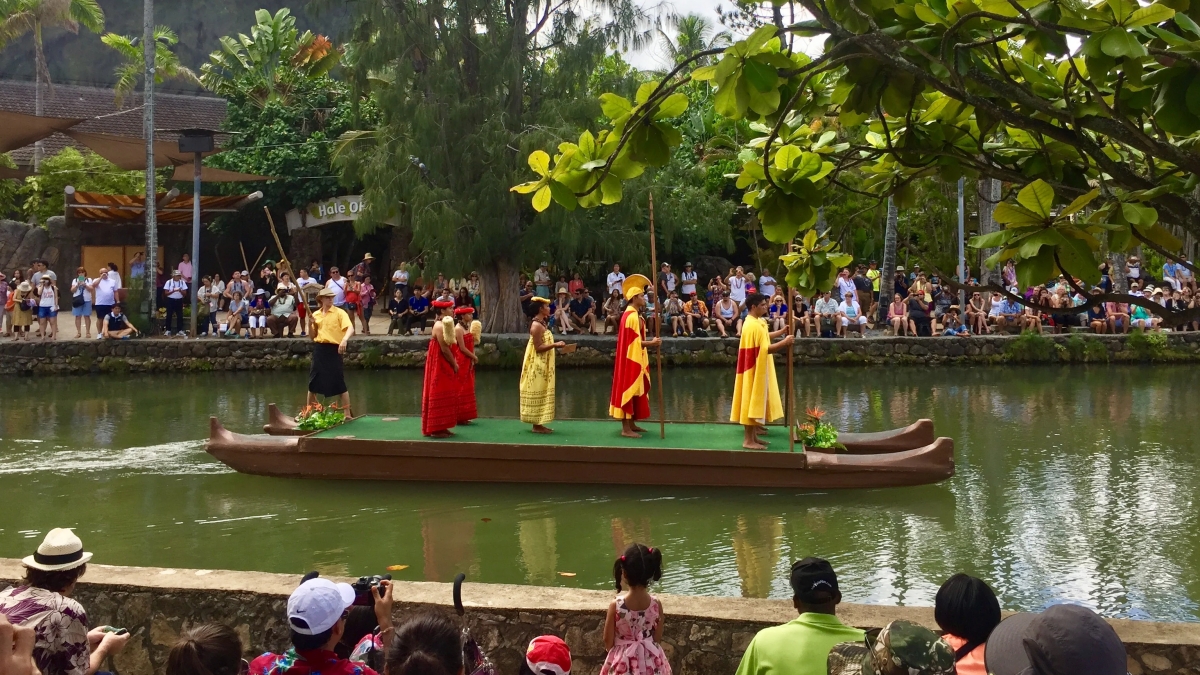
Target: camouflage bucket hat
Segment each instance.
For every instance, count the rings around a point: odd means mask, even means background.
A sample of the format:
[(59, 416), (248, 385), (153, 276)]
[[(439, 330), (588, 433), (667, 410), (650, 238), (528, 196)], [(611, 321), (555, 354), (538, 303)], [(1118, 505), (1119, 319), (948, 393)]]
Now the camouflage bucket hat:
[(831, 651), (828, 661), (828, 672), (832, 675), (955, 675), (954, 650), (937, 635), (928, 629), (908, 621), (898, 620), (890, 623), (882, 629), (874, 639), (869, 636), (865, 643), (845, 643), (838, 645)]

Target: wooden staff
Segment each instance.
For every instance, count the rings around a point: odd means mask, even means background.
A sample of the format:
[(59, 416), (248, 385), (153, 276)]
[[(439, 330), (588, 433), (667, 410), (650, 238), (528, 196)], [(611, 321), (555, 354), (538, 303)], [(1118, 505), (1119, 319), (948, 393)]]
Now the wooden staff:
[[(794, 426), (795, 422), (793, 373), (794, 357), (794, 345), (789, 347), (786, 356), (787, 378), (787, 391), (786, 418), (789, 440), (789, 452), (794, 452), (795, 440), (796, 440)], [(789, 315), (788, 321), (789, 327), (789, 335), (795, 336), (795, 313), (796, 309), (795, 300), (795, 288), (789, 284), (789, 295), (788, 299)], [(789, 253), (794, 252), (794, 242), (788, 244)]]
[(657, 262), (654, 226), (654, 209), (652, 192), (649, 196), (649, 232), (655, 295), (656, 299), (654, 315), (655, 319), (655, 335), (660, 341), (656, 349), (656, 366), (658, 385), (658, 402), (660, 421), (660, 438), (665, 440), (665, 414), (662, 372), (661, 319), (661, 310), (664, 301), (659, 295), (659, 270)]
[(247, 271), (251, 271), (257, 268), (259, 263), (262, 259), (268, 247), (264, 247), (264, 248), (256, 259), (254, 266), (247, 269)]
[(243, 260), (243, 270), (249, 272), (249, 268), (250, 269), (242, 242), (239, 239), (239, 248), (241, 252), (241, 256)]
[(269, 223), (272, 236), (279, 250), (282, 263), (286, 263), (289, 270), (291, 269), (290, 264), (277, 233), (274, 221), (269, 208), (264, 206), (264, 211)]

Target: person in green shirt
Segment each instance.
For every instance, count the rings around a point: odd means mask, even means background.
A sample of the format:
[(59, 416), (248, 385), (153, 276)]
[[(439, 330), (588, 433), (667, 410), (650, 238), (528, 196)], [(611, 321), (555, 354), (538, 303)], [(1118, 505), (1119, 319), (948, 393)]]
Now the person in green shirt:
[(796, 562), (791, 569), (790, 581), (794, 594), (793, 603), (799, 614), (798, 618), (788, 623), (763, 629), (754, 637), (743, 655), (736, 675), (826, 675), (828, 654), (834, 646), (843, 642), (862, 642), (865, 638), (864, 631), (843, 624), (836, 616), (836, 608), (842, 597), (838, 587), (837, 576), (829, 562), (819, 558), (811, 557)]

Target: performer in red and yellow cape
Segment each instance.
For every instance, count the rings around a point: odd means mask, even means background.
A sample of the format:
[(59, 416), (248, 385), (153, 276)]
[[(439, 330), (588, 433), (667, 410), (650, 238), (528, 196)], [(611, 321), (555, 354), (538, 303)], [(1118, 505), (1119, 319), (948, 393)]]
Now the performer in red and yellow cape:
[(438, 314), (432, 330), (433, 334), (427, 351), (422, 398), (422, 433), (426, 436), (441, 438), (452, 436), (450, 429), (456, 425), (458, 414), (458, 400), (462, 388), (459, 379), (459, 366), (453, 316), (454, 302), (437, 300), (432, 303)]
[(640, 438), (640, 432), (646, 431), (636, 425), (636, 421), (650, 417), (649, 392), (651, 386), (647, 348), (659, 345), (662, 339), (645, 340), (645, 323), (641, 315), (646, 305), (645, 289), (652, 283), (647, 277), (637, 274), (628, 276), (623, 285), (624, 295), (628, 303), (618, 328), (613, 382), (610, 397), (610, 414), (613, 418), (622, 420), (622, 437)]
[(772, 345), (771, 339), (788, 332), (786, 327), (774, 333), (770, 332), (765, 317), (769, 312), (768, 299), (764, 294), (752, 293), (746, 299), (748, 315), (743, 325), (738, 354), (731, 421), (744, 426), (744, 448), (754, 450), (765, 450), (766, 444), (758, 436), (766, 432), (765, 424), (782, 418), (784, 414), (771, 353), (787, 348), (793, 343), (794, 337), (790, 335)]
[(475, 384), (475, 370), (478, 360), (475, 349), (481, 335), (481, 323), (473, 319), (474, 307), (468, 304), (457, 308), (454, 313), (460, 320), (455, 326), (456, 346), (455, 354), (459, 365), (458, 376), (461, 388), (457, 410), (457, 424), (467, 424), (478, 417), (477, 412)]

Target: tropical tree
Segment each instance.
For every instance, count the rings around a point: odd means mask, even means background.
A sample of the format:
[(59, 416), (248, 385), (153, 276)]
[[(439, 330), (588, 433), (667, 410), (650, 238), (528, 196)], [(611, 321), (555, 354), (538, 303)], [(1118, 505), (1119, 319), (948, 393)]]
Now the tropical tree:
[[(50, 75), (44, 50), (43, 31), (49, 28), (60, 28), (77, 34), (80, 26), (98, 34), (104, 28), (104, 13), (97, 0), (0, 0), (0, 46), (26, 34), (32, 34), (35, 63), (35, 115), (44, 115), (43, 84), (50, 85)], [(34, 167), (38, 170), (44, 153), (42, 142), (35, 142)]]
[[(1096, 283), (1103, 251), (1120, 253), (1140, 245), (1196, 270), (1179, 255), (1181, 244), (1165, 225), (1200, 236), (1200, 154), (1200, 108), (1191, 92), (1200, 90), (1200, 7), (1160, 1), (1144, 6), (1130, 0), (1104, 0), (1093, 5), (1057, 0), (912, 0), (890, 3), (855, 0), (799, 1), (811, 18), (784, 26), (766, 25), (722, 52), (719, 64), (687, 70), (710, 52), (701, 52), (659, 83), (645, 88), (633, 102), (609, 100), (611, 124), (596, 136), (604, 141), (594, 155), (562, 152), (537, 170), (554, 201), (565, 207), (588, 205), (584, 197), (653, 162), (678, 141), (672, 122), (687, 105), (676, 98), (688, 78), (716, 86), (715, 110), (728, 118), (753, 120), (761, 135), (743, 147), (739, 184), (771, 241), (788, 241), (813, 228), (827, 188), (854, 171), (865, 175), (861, 190), (879, 197), (892, 196), (900, 208), (914, 206), (916, 180), (933, 175), (951, 183), (961, 177), (999, 179), (1010, 188), (992, 217), (1006, 230), (977, 238), (972, 246), (1001, 249), (988, 265), (1015, 259), (1021, 286), (1037, 285), (1062, 273), (1072, 282)], [(1112, 300), (1140, 305), (1175, 326), (1200, 316), (1200, 309), (1172, 312), (1142, 296), (1110, 293), (1087, 296), (1085, 307)], [(815, 59), (787, 48), (788, 36), (823, 36), (824, 52)], [(577, 189), (561, 179), (580, 172), (588, 176)], [(824, 119), (835, 123), (840, 132), (813, 127)], [(1054, 215), (1072, 209), (1066, 221)]]
[(296, 27), (296, 19), (286, 7), (273, 14), (262, 8), (255, 12), (256, 23), (251, 29), (250, 35), (224, 36), (220, 38), (221, 48), (210, 55), (208, 63), (202, 65), (200, 81), (208, 89), (221, 96), (247, 95), (260, 106), (273, 99), (289, 101), (301, 83), (326, 76), (341, 60), (341, 52), (324, 36), (307, 31), (301, 34)]
[[(116, 67), (115, 102), (118, 107), (122, 106), (125, 96), (136, 92), (139, 81), (144, 76), (144, 56), (140, 37), (130, 37), (108, 32), (100, 38), (104, 44), (118, 53), (124, 61)], [(159, 84), (168, 79), (178, 80), (199, 85), (199, 79), (193, 71), (181, 64), (177, 55), (172, 51), (172, 47), (179, 41), (174, 31), (165, 26), (159, 26), (154, 29), (155, 52), (155, 83)]]
[[(732, 43), (732, 34), (727, 31), (717, 31), (708, 19), (696, 14), (688, 14), (683, 16), (672, 17), (671, 22), (676, 33), (673, 39), (660, 29), (662, 46), (671, 64), (677, 65), (686, 61), (699, 53), (721, 47), (725, 47)], [(698, 65), (706, 65), (705, 59), (698, 59)]]

